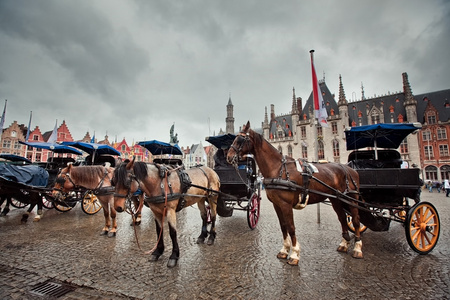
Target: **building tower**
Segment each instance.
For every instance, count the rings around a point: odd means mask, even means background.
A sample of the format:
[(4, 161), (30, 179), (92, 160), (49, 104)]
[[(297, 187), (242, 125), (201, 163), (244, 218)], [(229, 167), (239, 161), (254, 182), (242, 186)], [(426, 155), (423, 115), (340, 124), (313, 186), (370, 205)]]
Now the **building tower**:
[(227, 107), (226, 127), (226, 131), (227, 135), (229, 133), (233, 134), (235, 133), (234, 126), (234, 120), (235, 120), (233, 116), (233, 105), (231, 100), (231, 96), (230, 95), (228, 103), (226, 107)]
[(408, 78), (408, 76), (406, 72), (402, 73), (403, 81), (403, 90), (405, 98), (405, 100), (403, 104), (405, 108), (406, 112), (406, 120), (411, 123), (413, 122), (417, 122), (417, 101), (414, 99)]
[(339, 115), (343, 123), (344, 128), (348, 126), (349, 126), (348, 107), (348, 102), (346, 98), (343, 86), (342, 81), (341, 75), (339, 75), (339, 99), (338, 101)]

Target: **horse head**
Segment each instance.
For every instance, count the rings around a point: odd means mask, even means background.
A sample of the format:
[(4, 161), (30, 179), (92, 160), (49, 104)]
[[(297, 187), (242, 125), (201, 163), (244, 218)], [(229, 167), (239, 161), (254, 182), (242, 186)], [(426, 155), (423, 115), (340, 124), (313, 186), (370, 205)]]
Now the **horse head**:
[(251, 139), (251, 133), (250, 124), (249, 120), (242, 130), (236, 137), (229, 149), (227, 155), (227, 159), (228, 163), (232, 164), (236, 164), (240, 160), (242, 160), (242, 157), (246, 154), (253, 153), (253, 143)]
[(125, 207), (127, 200), (131, 200), (132, 195), (139, 189), (139, 183), (136, 178), (134, 174), (133, 169), (135, 162), (135, 157), (130, 161), (125, 161), (116, 168), (114, 172), (113, 183), (115, 187), (114, 200), (114, 207), (117, 212), (121, 212), (125, 211)]
[(76, 185), (72, 180), (70, 176), (70, 173), (72, 168), (72, 164), (69, 164), (69, 165), (61, 170), (58, 174), (56, 178), (54, 186), (52, 190), (52, 196), (56, 199), (60, 199), (64, 197), (64, 195), (72, 190), (76, 187)]

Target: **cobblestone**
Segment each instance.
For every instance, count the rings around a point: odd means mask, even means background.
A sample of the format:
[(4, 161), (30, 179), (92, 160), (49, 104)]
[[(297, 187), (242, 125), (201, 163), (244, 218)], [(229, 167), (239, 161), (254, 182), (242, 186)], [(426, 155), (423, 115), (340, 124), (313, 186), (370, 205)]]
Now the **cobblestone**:
[(219, 218), (217, 225), (217, 239), (213, 246), (195, 244), (196, 238), (200, 232), (200, 219), (198, 209), (193, 207), (184, 210), (178, 214), (179, 240), (181, 256), (177, 267), (169, 270), (166, 266), (171, 248), (169, 236), (165, 234), (166, 251), (158, 262), (151, 262), (145, 252), (152, 248), (156, 242), (153, 216), (145, 207), (141, 226), (135, 229), (142, 249), (137, 246), (130, 216), (125, 214), (118, 214), (118, 237), (110, 238), (98, 235), (104, 223), (102, 213), (92, 216), (84, 214), (78, 205), (66, 214), (48, 209), (41, 221), (20, 225), (22, 210), (14, 209), (5, 217), (0, 217), (0, 299), (37, 299), (31, 292), (33, 287), (48, 280), (72, 285), (76, 289), (57, 299), (303, 299), (450, 299), (449, 229), (450, 223), (450, 199), (443, 194), (423, 192), (421, 201), (429, 201), (435, 205), (440, 216), (441, 234), (437, 247), (427, 255), (418, 255), (408, 245), (402, 224), (392, 222), (388, 232), (377, 232), (367, 231), (363, 236), (364, 260), (357, 260), (346, 254), (338, 253), (336, 249), (341, 237), (339, 224), (331, 206), (320, 204), (321, 223), (317, 223), (317, 206), (309, 206), (304, 210), (295, 212), (297, 234), (302, 247), (299, 267), (292, 267), (275, 257), (282, 243), (281, 233), (273, 207), (263, 194), (260, 222), (254, 231), (247, 227), (246, 212), (236, 211), (231, 218)]

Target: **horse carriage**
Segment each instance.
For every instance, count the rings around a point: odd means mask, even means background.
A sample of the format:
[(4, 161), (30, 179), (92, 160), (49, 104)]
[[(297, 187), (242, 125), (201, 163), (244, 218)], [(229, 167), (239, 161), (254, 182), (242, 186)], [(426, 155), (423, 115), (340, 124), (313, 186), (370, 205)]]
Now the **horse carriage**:
[[(439, 238), (440, 228), (440, 221), (438, 213), (433, 204), (419, 201), (423, 182), (419, 176), (420, 170), (414, 166), (408, 166), (401, 158), (400, 153), (396, 150), (407, 136), (421, 128), (421, 123), (412, 123), (410, 124), (379, 124), (355, 127), (346, 129), (347, 150), (356, 150), (349, 154), (348, 165), (358, 172), (360, 181), (360, 193), (363, 201), (359, 205), (359, 214), (363, 229), (368, 228), (373, 231), (388, 231), (391, 221), (402, 223), (405, 229), (405, 233), (408, 244), (416, 252), (420, 254), (426, 254), (433, 250)], [(361, 149), (373, 148), (369, 150), (361, 150)]]
[[(440, 230), (439, 217), (434, 206), (427, 202), (420, 202), (420, 193), (422, 182), (419, 176), (419, 169), (414, 168), (402, 169), (400, 155), (392, 149), (397, 149), (406, 136), (421, 127), (414, 124), (382, 124), (354, 127), (345, 131), (348, 150), (371, 147), (375, 149), (350, 153), (348, 164), (342, 164), (325, 162), (309, 163), (303, 160), (297, 160), (283, 155), (260, 135), (251, 129), (249, 121), (236, 137), (227, 154), (227, 161), (235, 165), (244, 155), (253, 154), (263, 176), (268, 198), (273, 204), (280, 222), (283, 239), (283, 246), (277, 255), (278, 259), (286, 259), (289, 265), (299, 265), (300, 245), (296, 236), (292, 209), (302, 209), (308, 205), (329, 201), (337, 215), (342, 228), (342, 239), (337, 249), (340, 252), (347, 252), (352, 239), (349, 230), (354, 232), (354, 247), (352, 257), (363, 258), (361, 232), (367, 227), (375, 231), (387, 230), (391, 221), (404, 223), (407, 240), (412, 249), (421, 254), (426, 254), (434, 248), (438, 240)], [(391, 150), (378, 151), (377, 147), (391, 148)], [(414, 205), (409, 205), (411, 199)]]
[(217, 213), (222, 217), (231, 217), (234, 210), (247, 211), (247, 222), (250, 229), (256, 228), (260, 215), (261, 183), (257, 175), (257, 168), (256, 163), (252, 155), (247, 155), (234, 166), (230, 164), (226, 161), (226, 155), (236, 136), (233, 134), (227, 134), (223, 135), (206, 137), (205, 140), (215, 146), (218, 149), (214, 156), (214, 170), (219, 176), (221, 182), (221, 186), (217, 206)]

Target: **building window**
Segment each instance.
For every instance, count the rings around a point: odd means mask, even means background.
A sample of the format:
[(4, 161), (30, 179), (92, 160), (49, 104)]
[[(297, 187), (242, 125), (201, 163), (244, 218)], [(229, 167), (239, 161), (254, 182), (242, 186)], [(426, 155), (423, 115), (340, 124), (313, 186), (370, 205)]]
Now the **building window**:
[(338, 157), (340, 156), (339, 145), (339, 141), (335, 139), (334, 141), (333, 139), (333, 153), (334, 157)]
[(126, 150), (126, 146), (124, 145), (121, 146), (121, 151), (125, 151)]
[(450, 166), (448, 165), (444, 165), (440, 167), (441, 178), (442, 180), (449, 179), (450, 175), (449, 177), (450, 170)]
[(425, 168), (425, 172), (426, 180), (437, 180), (437, 168), (434, 166), (428, 166)]
[(322, 136), (323, 135), (322, 126), (318, 126), (317, 128), (317, 132), (318, 136)]
[(445, 128), (437, 128), (437, 139), (440, 140), (445, 140), (447, 139), (446, 130)]
[(430, 141), (431, 139), (431, 131), (427, 130), (428, 131), (422, 131), (422, 135), (423, 141)]
[(293, 157), (292, 148), (292, 146), (290, 145), (288, 145), (288, 155), (289, 157)]
[(372, 124), (379, 124), (380, 122), (380, 117), (378, 113), (375, 113), (371, 116)]
[(277, 148), (279, 149), (278, 150), (280, 154), (284, 154), (283, 153), (281, 146)]
[(431, 146), (425, 146), (424, 148), (425, 158), (430, 159), (434, 157), (433, 154), (433, 147)]
[(403, 123), (404, 119), (403, 115), (401, 114), (399, 114), (398, 117), (398, 123)]
[(306, 139), (306, 126), (302, 126), (300, 129), (301, 133), (301, 137), (302, 139)]
[(3, 143), (3, 148), (10, 148), (11, 146), (11, 141), (9, 140), (4, 140)]
[(445, 156), (449, 156), (448, 145), (446, 144), (442, 145), (439, 145), (439, 154), (441, 157)]
[(405, 138), (400, 145), (400, 153), (404, 154), (408, 153), (408, 148), (407, 139)]
[(337, 122), (331, 122), (332, 132), (332, 134), (338, 134), (338, 129)]
[(302, 146), (302, 158), (307, 159), (308, 157), (308, 155), (307, 146), (303, 145)]
[(434, 112), (432, 112), (428, 114), (427, 119), (427, 123), (430, 124), (436, 124), (436, 116)]
[(33, 141), (38, 141), (39, 140), (39, 136), (37, 135), (33, 135)]
[(318, 159), (323, 159), (325, 158), (324, 153), (324, 145), (322, 141), (320, 139), (318, 142)]

